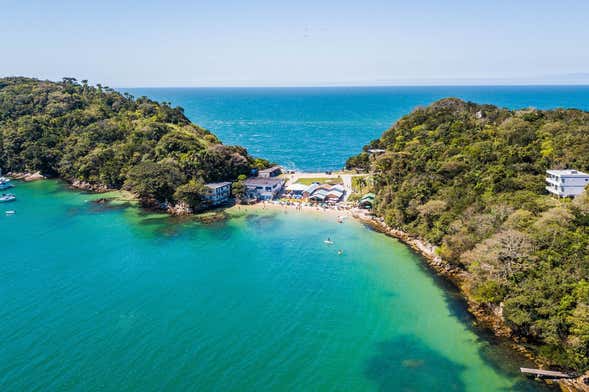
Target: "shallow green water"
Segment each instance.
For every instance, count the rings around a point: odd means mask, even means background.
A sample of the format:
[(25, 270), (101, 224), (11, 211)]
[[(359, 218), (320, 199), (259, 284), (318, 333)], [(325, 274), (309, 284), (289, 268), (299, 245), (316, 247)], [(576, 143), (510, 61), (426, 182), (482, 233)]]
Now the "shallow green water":
[[(404, 391), (469, 391), (530, 390), (539, 387), (512, 373), (522, 362), (474, 332), (461, 304), (443, 289), (423, 267), (419, 259), (403, 245), (350, 221), (340, 225), (331, 218), (305, 215), (294, 211), (240, 216), (225, 222), (205, 226), (193, 221), (178, 221), (159, 215), (147, 214), (134, 207), (103, 205), (87, 202), (98, 197), (69, 191), (56, 181), (16, 185), (17, 202), (0, 206), (0, 225), (3, 247), (0, 268), (0, 391), (52, 390), (107, 391), (213, 390), (224, 391), (300, 390), (353, 391), (393, 390)], [(322, 243), (326, 236), (336, 240), (333, 248)], [(16, 209), (15, 216), (4, 216), (5, 209)], [(337, 248), (344, 249), (344, 256), (337, 256)]]

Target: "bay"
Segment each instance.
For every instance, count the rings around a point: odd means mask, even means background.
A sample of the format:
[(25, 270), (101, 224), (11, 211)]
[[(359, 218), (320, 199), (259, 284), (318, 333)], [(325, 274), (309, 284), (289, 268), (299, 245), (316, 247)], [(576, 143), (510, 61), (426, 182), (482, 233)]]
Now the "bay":
[[(0, 206), (0, 221), (3, 249), (0, 259), (0, 390), (169, 391), (279, 391), (290, 390), (323, 391), (435, 390), (468, 391), (535, 390), (541, 386), (517, 375), (517, 368), (526, 362), (476, 329), (458, 296), (426, 270), (420, 258), (396, 240), (372, 232), (353, 220), (340, 225), (331, 217), (306, 213), (261, 211), (255, 214), (237, 213), (227, 221), (205, 225), (191, 219), (181, 220), (147, 212), (122, 202), (99, 204), (91, 201), (104, 196), (69, 191), (63, 183), (54, 180), (16, 185), (17, 202)], [(332, 247), (322, 243), (328, 236), (336, 242)], [(16, 215), (4, 215), (6, 209), (16, 210)]]

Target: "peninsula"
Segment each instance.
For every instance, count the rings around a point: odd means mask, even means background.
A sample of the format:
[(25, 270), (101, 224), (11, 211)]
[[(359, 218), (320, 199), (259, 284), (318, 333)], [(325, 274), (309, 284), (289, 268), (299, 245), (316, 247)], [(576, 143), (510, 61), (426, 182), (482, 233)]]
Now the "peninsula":
[(243, 147), (223, 145), (213, 133), (190, 122), (180, 108), (173, 108), (167, 103), (157, 103), (145, 97), (136, 98), (101, 85), (91, 86), (84, 80), (80, 82), (72, 78), (65, 78), (60, 83), (21, 77), (0, 78), (0, 168), (13, 173), (40, 172), (44, 175), (62, 178), (76, 187), (94, 191), (103, 191), (109, 189), (125, 189), (137, 195), (143, 206), (188, 210), (199, 210), (206, 207), (207, 191), (205, 184), (236, 180), (240, 175), (248, 175), (251, 171), (269, 166), (269, 162), (251, 157)]
[(548, 169), (589, 169), (589, 113), (578, 110), (508, 110), (489, 105), (479, 105), (455, 99), (443, 99), (427, 107), (419, 108), (402, 118), (380, 137), (365, 147), (363, 152), (347, 160), (347, 168), (372, 172), (374, 177), (375, 214), (383, 219), (387, 227), (425, 243), (445, 269), (453, 271), (459, 285), (477, 316), (492, 321), (495, 332), (509, 336), (533, 351), (544, 364), (582, 372), (589, 368), (589, 198), (586, 191), (574, 199), (553, 197), (546, 189)]

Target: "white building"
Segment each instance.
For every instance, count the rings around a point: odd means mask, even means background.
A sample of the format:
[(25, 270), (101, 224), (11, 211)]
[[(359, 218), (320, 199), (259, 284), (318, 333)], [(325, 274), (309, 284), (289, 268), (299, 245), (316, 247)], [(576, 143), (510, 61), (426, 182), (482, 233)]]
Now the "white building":
[(274, 166), (267, 169), (260, 170), (258, 173), (258, 177), (263, 178), (270, 178), (279, 176), (282, 172), (282, 170), (280, 166)]
[(584, 191), (585, 187), (589, 185), (589, 174), (584, 173), (576, 170), (546, 170), (547, 176), (546, 180), (547, 184), (546, 189), (551, 193), (561, 197), (573, 197), (580, 194)]
[(228, 201), (231, 193), (231, 182), (221, 182), (219, 183), (209, 183), (205, 184), (207, 191), (205, 195), (205, 199), (213, 206), (222, 204)]
[(255, 178), (249, 178), (245, 180), (246, 192), (246, 196), (251, 199), (266, 200), (272, 200), (282, 191), (285, 181), (279, 178), (262, 178), (259, 177)]

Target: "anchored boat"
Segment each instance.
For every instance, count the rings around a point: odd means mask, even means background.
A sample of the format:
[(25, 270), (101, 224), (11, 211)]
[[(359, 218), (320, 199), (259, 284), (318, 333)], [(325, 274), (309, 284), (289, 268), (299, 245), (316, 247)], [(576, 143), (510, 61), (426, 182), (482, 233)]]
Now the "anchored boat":
[(13, 194), (2, 194), (0, 197), (0, 202), (10, 202), (16, 200), (16, 196)]
[(11, 180), (4, 177), (0, 177), (0, 190), (6, 189), (14, 187), (14, 185), (9, 181)]

